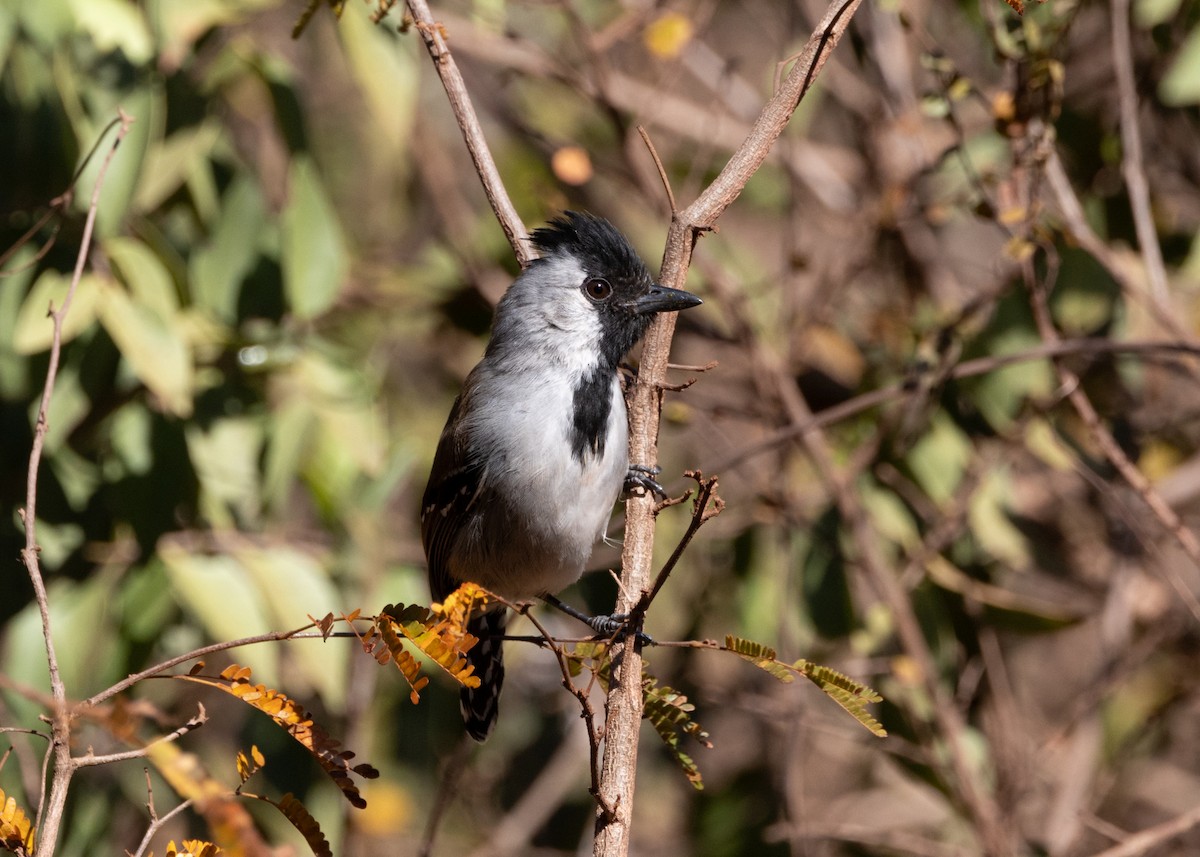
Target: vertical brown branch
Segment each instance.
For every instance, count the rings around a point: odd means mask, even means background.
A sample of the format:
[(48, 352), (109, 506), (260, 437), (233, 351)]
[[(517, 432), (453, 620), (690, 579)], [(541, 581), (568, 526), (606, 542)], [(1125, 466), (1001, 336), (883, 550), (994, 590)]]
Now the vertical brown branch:
[[(713, 227), (718, 217), (738, 196), (763, 161), (848, 26), (861, 0), (838, 0), (828, 10), (774, 97), (767, 103), (748, 136), (710, 186), (691, 205), (674, 216), (667, 239), (660, 279), (665, 286), (683, 287), (697, 236)], [(641, 658), (636, 642), (624, 641), (613, 646), (613, 678), (606, 704), (605, 749), (601, 770), (600, 803), (613, 812), (598, 812), (594, 848), (595, 857), (621, 857), (628, 853), (637, 759), (637, 740), (642, 717)], [(651, 464), (656, 460), (663, 385), (675, 321), (674, 313), (657, 316), (644, 343), (641, 366), (630, 400), (630, 458), (635, 463)], [(628, 501), (618, 612), (630, 611), (650, 582), (654, 538), (653, 497), (634, 497)]]
[(53, 329), (49, 361), (29, 461), (26, 489), (26, 501), (22, 513), (25, 535), (25, 546), (21, 553), (22, 560), (28, 571), (41, 619), (54, 706), (52, 722), (54, 771), (49, 799), (43, 805), (40, 801), (37, 817), (39, 854), (53, 855), (65, 805), (69, 783), (75, 767), (70, 754), (70, 720), (65, 687), (60, 674), (51, 626), (46, 588), (40, 567), (36, 530), (36, 509), (39, 468), (48, 427), (48, 409), (55, 385), (61, 355), (63, 323), (78, 287), (89, 254), (100, 195), (108, 168), (119, 145), (129, 131), (133, 118), (118, 109), (119, 127), (111, 148), (99, 168), (90, 201), (74, 272), (63, 303), (57, 310), (49, 308)]

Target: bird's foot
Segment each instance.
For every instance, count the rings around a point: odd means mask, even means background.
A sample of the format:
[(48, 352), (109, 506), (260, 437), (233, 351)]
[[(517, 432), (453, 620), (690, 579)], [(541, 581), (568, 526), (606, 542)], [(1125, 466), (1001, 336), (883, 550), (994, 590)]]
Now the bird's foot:
[(627, 498), (637, 489), (663, 500), (668, 497), (665, 488), (653, 478), (662, 472), (660, 466), (636, 465), (630, 465), (624, 481), (624, 494)]
[[(546, 593), (541, 596), (546, 603), (566, 614), (583, 622), (595, 632), (598, 637), (606, 639), (620, 639), (629, 635), (628, 614), (618, 614), (591, 616), (565, 603), (552, 594)], [(656, 645), (654, 639), (640, 630), (635, 636), (640, 645)]]
[[(631, 630), (628, 624), (629, 614), (612, 614), (589, 617), (585, 622), (594, 630), (598, 637), (606, 639), (622, 639), (630, 635)], [(638, 631), (633, 635), (641, 646), (657, 645), (654, 639), (642, 631)]]

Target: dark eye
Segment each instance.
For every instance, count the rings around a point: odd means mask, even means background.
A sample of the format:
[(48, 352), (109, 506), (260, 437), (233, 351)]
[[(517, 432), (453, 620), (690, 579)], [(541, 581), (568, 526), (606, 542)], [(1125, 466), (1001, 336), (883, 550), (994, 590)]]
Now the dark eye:
[(584, 292), (588, 298), (596, 302), (600, 302), (609, 298), (613, 291), (611, 284), (603, 278), (594, 277), (586, 280), (582, 287)]

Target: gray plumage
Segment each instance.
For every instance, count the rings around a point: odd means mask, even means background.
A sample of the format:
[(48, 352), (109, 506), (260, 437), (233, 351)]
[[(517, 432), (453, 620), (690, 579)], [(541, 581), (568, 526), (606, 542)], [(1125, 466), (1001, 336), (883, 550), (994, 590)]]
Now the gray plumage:
[[(688, 308), (701, 302), (691, 294), (658, 286), (626, 239), (607, 220), (569, 211), (531, 236), (543, 255), (516, 279), (497, 307), (486, 355), (468, 376), (443, 431), (422, 504), (422, 530), (432, 594), (439, 601), (468, 579), (512, 601), (556, 592), (578, 580), (604, 531), (627, 476), (627, 416), (617, 371), (618, 361), (644, 334), (653, 312)], [(479, 689), (463, 691), (463, 710), (469, 734), (482, 741), (493, 727), (503, 670), (499, 637), (503, 632), (503, 613), (476, 618), (471, 630), (482, 640), (468, 655), (483, 681)]]

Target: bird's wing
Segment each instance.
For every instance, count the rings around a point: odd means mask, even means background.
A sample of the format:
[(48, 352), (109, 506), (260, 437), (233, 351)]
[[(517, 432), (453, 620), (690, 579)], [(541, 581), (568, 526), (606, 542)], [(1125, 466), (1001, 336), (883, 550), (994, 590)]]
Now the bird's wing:
[(466, 439), (455, 430), (462, 397), (455, 403), (441, 437), (421, 507), (421, 525), (423, 546), (427, 557), (431, 594), (435, 600), (441, 600), (456, 589), (461, 582), (450, 573), (449, 560), (455, 541), (486, 483), (486, 467), (479, 459), (468, 456)]

